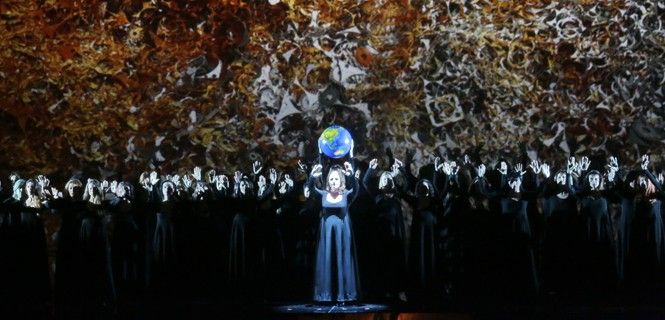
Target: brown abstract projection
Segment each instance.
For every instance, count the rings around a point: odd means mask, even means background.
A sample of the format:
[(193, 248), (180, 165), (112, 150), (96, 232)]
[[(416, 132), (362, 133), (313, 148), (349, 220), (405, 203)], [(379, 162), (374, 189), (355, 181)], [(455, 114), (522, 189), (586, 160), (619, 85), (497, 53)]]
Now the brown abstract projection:
[(359, 156), (390, 146), (396, 150), (417, 149), (416, 160), (431, 152), (476, 150), (481, 154), (527, 150), (546, 156), (606, 150), (634, 155), (640, 147), (658, 153), (663, 151), (665, 104), (665, 2), (656, 0), (595, 1), (357, 0), (200, 0), (196, 1), (174, 0), (0, 0), (0, 167), (4, 170), (66, 174), (74, 169), (87, 168), (132, 172), (154, 166), (171, 170), (198, 164), (230, 169), (256, 158), (282, 166), (295, 157), (316, 152), (315, 139), (325, 126), (335, 123), (348, 127), (354, 135)]

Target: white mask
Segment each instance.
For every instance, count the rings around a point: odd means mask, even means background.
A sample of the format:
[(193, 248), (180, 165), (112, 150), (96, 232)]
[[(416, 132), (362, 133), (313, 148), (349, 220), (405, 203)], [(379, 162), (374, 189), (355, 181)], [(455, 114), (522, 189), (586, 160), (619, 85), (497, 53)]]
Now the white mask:
[(339, 174), (337, 170), (331, 171), (328, 177), (328, 187), (331, 189), (337, 189), (341, 188), (341, 179)]
[(600, 176), (597, 174), (592, 174), (588, 176), (588, 180), (591, 190), (598, 190), (600, 186)]

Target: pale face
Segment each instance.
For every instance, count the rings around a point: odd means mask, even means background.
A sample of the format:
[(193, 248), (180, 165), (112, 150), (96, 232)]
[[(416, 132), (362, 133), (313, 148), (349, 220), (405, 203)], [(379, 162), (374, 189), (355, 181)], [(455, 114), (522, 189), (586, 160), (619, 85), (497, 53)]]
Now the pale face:
[(380, 176), (379, 181), (379, 189), (383, 189), (391, 186), (393, 181), (392, 178), (389, 173), (385, 172)]
[(162, 186), (162, 194), (166, 196), (166, 197), (170, 197), (172, 193), (172, 189), (170, 184), (166, 183), (165, 182)]
[(566, 183), (566, 174), (565, 174), (561, 172), (555, 175), (555, 180), (557, 184), (561, 185), (565, 185)]
[(337, 189), (341, 187), (341, 179), (339, 174), (338, 171), (335, 170), (330, 173), (328, 177), (328, 186), (332, 189)]
[(246, 194), (247, 188), (247, 182), (245, 181), (241, 181), (239, 185), (239, 189), (241, 194)]
[(310, 190), (308, 186), (305, 186), (303, 192), (304, 190), (304, 194), (305, 198), (309, 198), (310, 194)]
[(507, 163), (505, 161), (501, 161), (500, 164), (500, 169), (503, 171), (507, 170)]
[(67, 188), (67, 192), (69, 196), (73, 198), (75, 195), (75, 190), (76, 186), (74, 184), (70, 184)]
[(27, 195), (30, 196), (34, 195), (35, 187), (33, 182), (29, 181), (25, 184), (25, 190)]
[(591, 190), (595, 190), (599, 189), (600, 185), (600, 175), (596, 174), (592, 174), (588, 176), (588, 180)]

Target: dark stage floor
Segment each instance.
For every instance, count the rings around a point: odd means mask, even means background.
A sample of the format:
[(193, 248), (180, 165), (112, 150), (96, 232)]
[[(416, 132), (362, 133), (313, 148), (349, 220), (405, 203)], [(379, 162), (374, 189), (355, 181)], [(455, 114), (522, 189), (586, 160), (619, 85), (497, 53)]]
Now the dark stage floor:
[(581, 295), (548, 295), (530, 299), (506, 299), (506, 297), (472, 297), (463, 301), (450, 300), (426, 303), (415, 302), (401, 303), (373, 303), (369, 302), (346, 305), (319, 305), (301, 301), (270, 303), (230, 302), (217, 299), (192, 299), (185, 301), (141, 301), (137, 300), (121, 302), (116, 318), (121, 319), (262, 319), (363, 319), (371, 320), (384, 319), (410, 320), (451, 319), (665, 319), (665, 291), (636, 294), (626, 293), (622, 294), (589, 296)]

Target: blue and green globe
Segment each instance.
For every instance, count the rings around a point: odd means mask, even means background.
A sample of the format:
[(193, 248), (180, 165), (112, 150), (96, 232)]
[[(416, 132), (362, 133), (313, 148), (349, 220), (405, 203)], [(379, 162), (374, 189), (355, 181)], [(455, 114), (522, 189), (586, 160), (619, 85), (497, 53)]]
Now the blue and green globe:
[(334, 125), (324, 130), (319, 138), (318, 143), (320, 149), (322, 153), (331, 158), (337, 159), (346, 156), (350, 151), (354, 140), (348, 130), (343, 127), (336, 125)]

